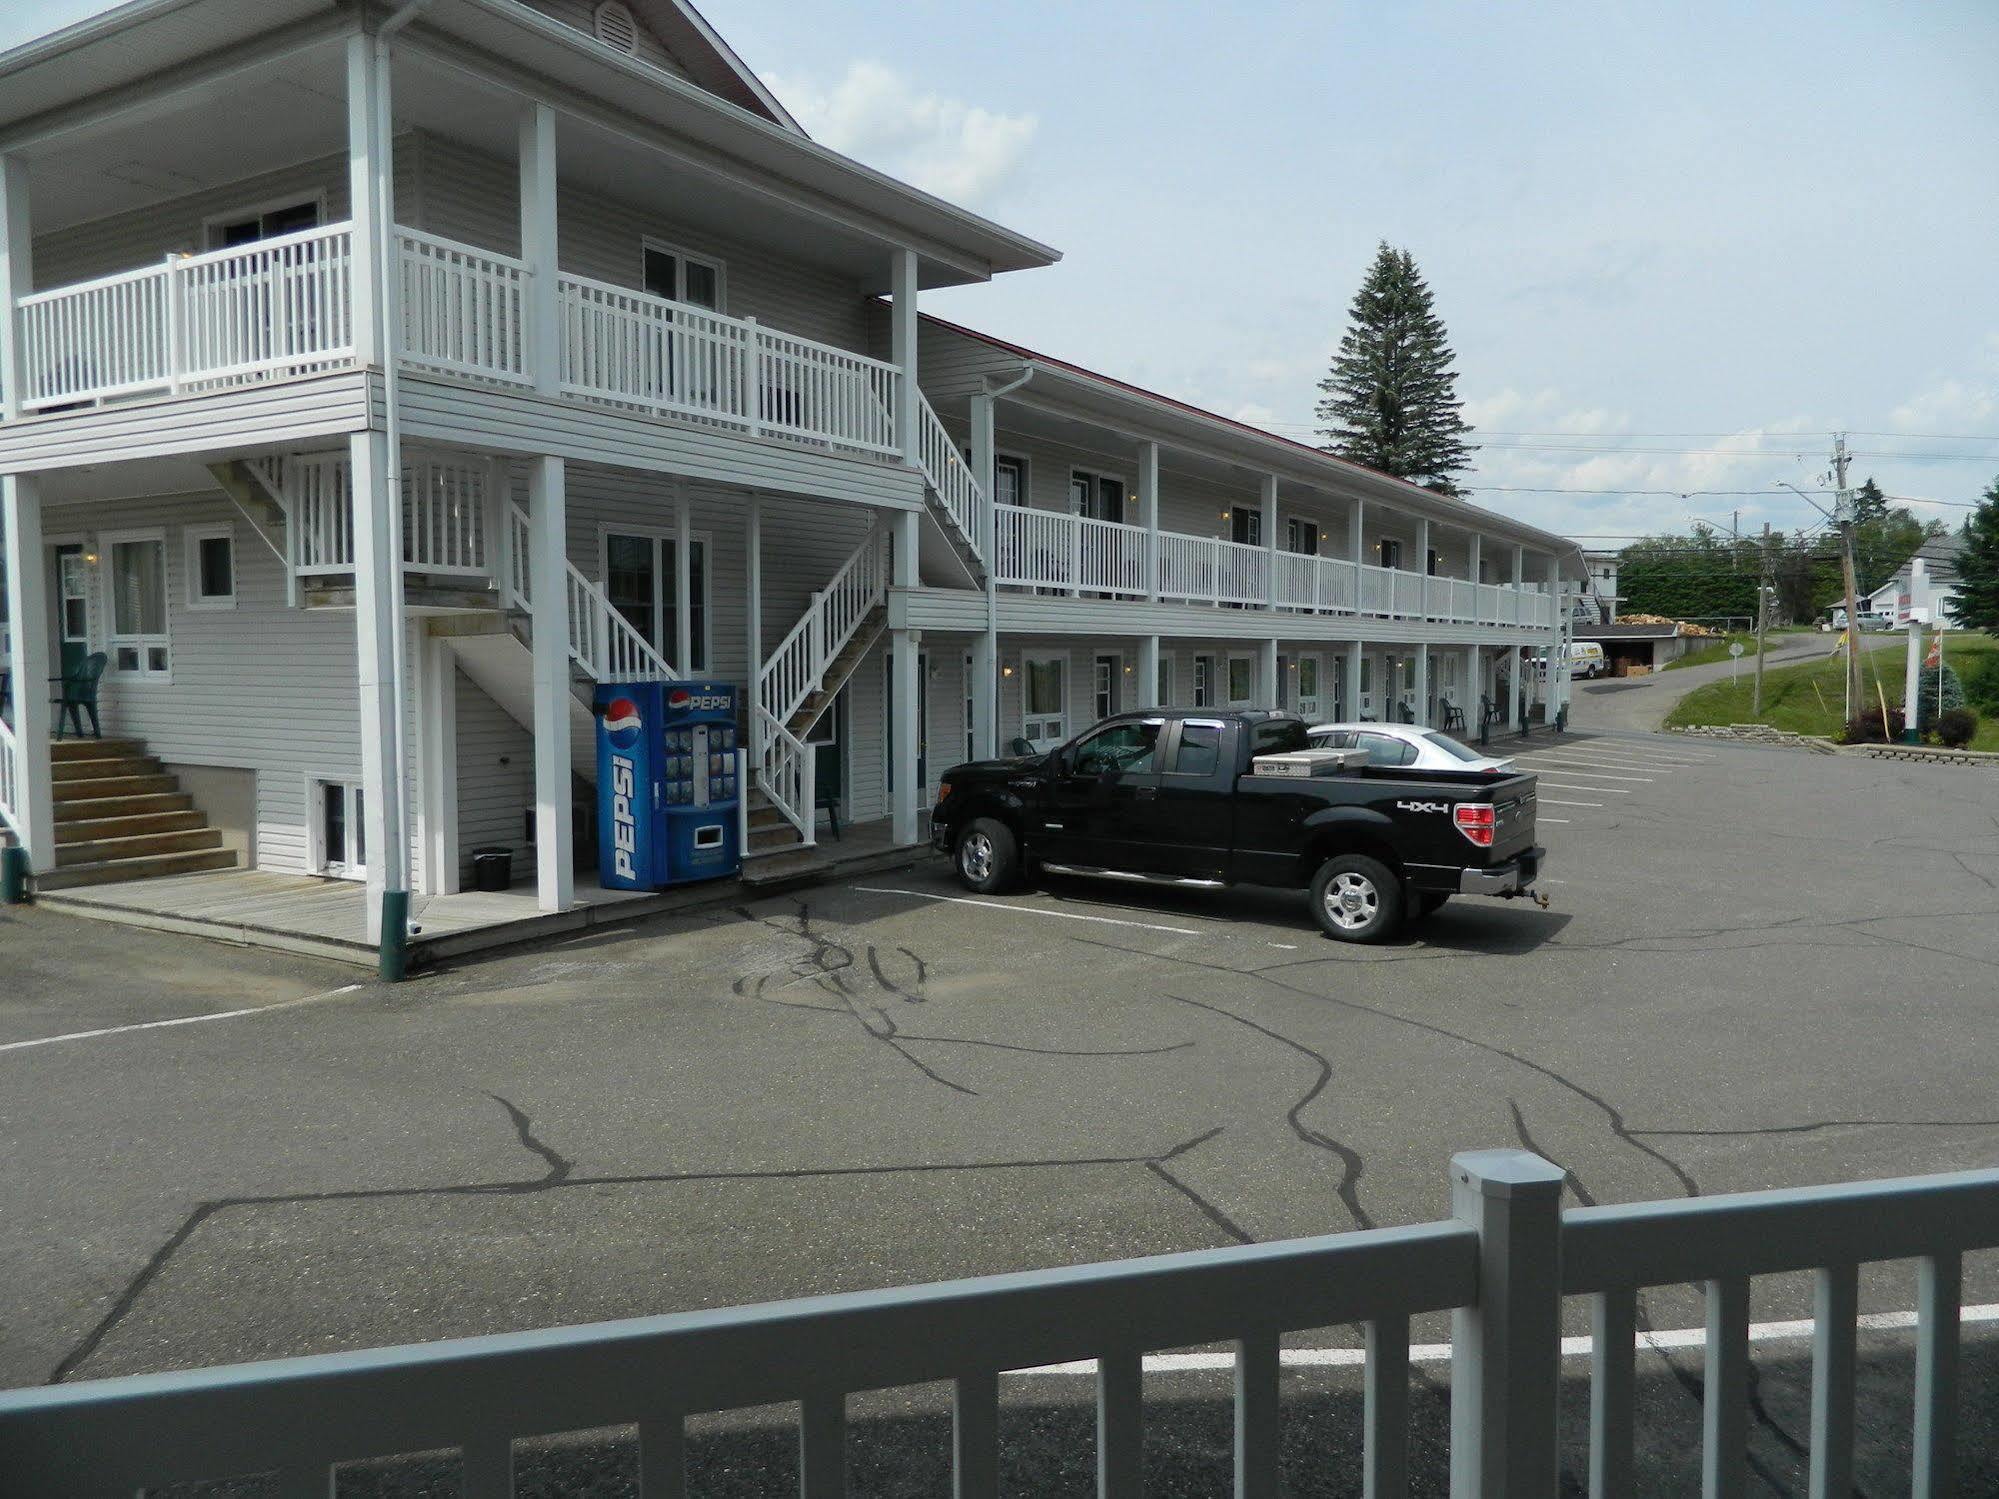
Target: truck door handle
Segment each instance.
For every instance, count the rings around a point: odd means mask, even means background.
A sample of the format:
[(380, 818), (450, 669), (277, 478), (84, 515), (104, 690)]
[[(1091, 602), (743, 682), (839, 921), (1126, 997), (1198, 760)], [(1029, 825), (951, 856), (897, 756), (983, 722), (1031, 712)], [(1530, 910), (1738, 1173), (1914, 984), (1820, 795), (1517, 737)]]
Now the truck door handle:
[(1147, 801), (1156, 800), (1159, 789), (1155, 786), (1140, 786), (1135, 788), (1135, 799)]

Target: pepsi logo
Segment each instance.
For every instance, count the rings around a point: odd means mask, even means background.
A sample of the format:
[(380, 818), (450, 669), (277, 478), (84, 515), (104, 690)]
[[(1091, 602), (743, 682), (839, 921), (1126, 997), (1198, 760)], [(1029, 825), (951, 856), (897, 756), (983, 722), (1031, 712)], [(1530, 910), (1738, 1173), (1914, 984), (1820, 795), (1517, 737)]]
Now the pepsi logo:
[(675, 689), (669, 694), (667, 702), (670, 707), (679, 708), (685, 707), (691, 701), (691, 695), (686, 689)]
[(642, 728), (642, 722), (637, 705), (628, 697), (613, 698), (606, 707), (603, 718), (604, 728), (612, 745), (622, 750), (637, 744)]

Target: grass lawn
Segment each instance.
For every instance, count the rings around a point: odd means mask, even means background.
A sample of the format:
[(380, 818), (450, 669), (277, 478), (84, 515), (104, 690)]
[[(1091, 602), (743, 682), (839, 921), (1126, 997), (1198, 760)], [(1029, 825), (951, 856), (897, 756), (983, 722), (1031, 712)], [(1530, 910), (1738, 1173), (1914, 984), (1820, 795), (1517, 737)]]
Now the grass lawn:
[[(1666, 670), (1684, 667), (1723, 663), (1729, 660), (1728, 648), (1731, 643), (1741, 643), (1744, 648), (1743, 662), (1753, 661), (1756, 655), (1754, 632), (1734, 632), (1696, 648), (1666, 666)], [(1799, 634), (1816, 633), (1811, 626), (1785, 626), (1767, 631), (1767, 640), (1772, 646), (1781, 638)], [(1828, 651), (1832, 637), (1828, 636)]]
[[(1844, 659), (1831, 656), (1765, 671), (1764, 710), (1760, 718), (1752, 714), (1753, 674), (1746, 669), (1737, 682), (1722, 681), (1702, 686), (1683, 698), (1666, 719), (1668, 727), (1759, 722), (1809, 735), (1837, 736), (1843, 725)], [(1863, 654), (1862, 668), (1869, 706), (1876, 705), (1876, 681), (1891, 707), (1901, 707), (1905, 659), (1902, 649), (1880, 649)], [(1968, 674), (1975, 658), (1999, 653), (1999, 641), (1984, 635), (1952, 633), (1946, 640), (1946, 659), (1962, 677)], [(1999, 715), (1982, 712), (1972, 748), (1999, 751)], [(1745, 654), (1745, 666), (1754, 658)]]

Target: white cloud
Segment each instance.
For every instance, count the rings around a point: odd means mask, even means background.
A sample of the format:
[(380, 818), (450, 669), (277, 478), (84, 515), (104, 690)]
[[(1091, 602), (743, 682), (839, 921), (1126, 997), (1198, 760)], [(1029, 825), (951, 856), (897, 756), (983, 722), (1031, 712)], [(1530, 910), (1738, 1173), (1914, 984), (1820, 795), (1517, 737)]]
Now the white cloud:
[(1917, 392), (1891, 412), (1890, 419), (1894, 428), (1911, 433), (1957, 433), (1993, 422), (1999, 415), (1999, 384), (1943, 378)]
[(828, 88), (800, 79), (771, 77), (766, 80), (816, 140), (956, 203), (975, 206), (1008, 178), (1023, 160), (1039, 128), (1035, 114), (1005, 114), (922, 89), (905, 75), (881, 63), (863, 60), (850, 63), (844, 75)]

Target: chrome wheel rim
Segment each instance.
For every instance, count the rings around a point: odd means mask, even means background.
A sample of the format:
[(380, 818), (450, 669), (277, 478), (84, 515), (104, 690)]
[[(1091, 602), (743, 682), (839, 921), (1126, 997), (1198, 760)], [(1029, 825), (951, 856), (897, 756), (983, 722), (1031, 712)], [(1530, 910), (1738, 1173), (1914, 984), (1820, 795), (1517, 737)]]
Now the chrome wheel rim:
[(990, 876), (994, 854), (993, 844), (987, 835), (974, 832), (966, 836), (961, 842), (959, 855), (960, 869), (966, 878), (975, 881), (982, 881)]
[(1376, 919), (1380, 908), (1380, 894), (1373, 882), (1359, 873), (1344, 872), (1334, 876), (1327, 886), (1323, 901), (1329, 920), (1342, 930), (1355, 931), (1364, 929)]

